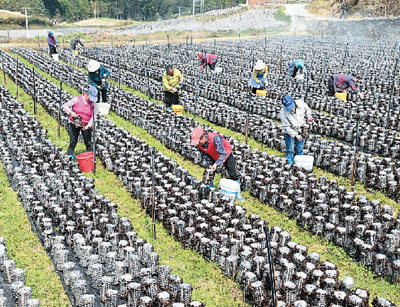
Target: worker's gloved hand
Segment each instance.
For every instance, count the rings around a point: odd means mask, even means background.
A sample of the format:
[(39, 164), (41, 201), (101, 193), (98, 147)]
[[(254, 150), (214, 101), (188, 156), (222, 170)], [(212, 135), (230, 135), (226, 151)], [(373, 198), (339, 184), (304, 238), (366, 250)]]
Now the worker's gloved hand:
[(86, 130), (92, 128), (92, 123), (89, 123), (81, 129)]
[(176, 93), (180, 90), (178, 88), (174, 88), (171, 90), (175, 93)]
[(215, 171), (217, 167), (217, 164), (212, 164), (214, 165), (210, 165), (209, 169)]
[(104, 80), (106, 77), (107, 79), (107, 74), (105, 72), (103, 75)]
[(301, 142), (302, 140), (303, 142), (303, 137), (300, 135), (296, 135), (296, 139)]
[(310, 122), (313, 121), (313, 117), (312, 116), (308, 116), (307, 120)]
[(70, 115), (72, 118), (76, 118), (77, 116), (77, 115), (73, 110), (72, 112), (71, 110)]
[(106, 86), (106, 81), (107, 80), (103, 79), (102, 80), (101, 88), (105, 88)]
[(182, 88), (183, 85), (183, 81), (180, 81), (179, 84)]

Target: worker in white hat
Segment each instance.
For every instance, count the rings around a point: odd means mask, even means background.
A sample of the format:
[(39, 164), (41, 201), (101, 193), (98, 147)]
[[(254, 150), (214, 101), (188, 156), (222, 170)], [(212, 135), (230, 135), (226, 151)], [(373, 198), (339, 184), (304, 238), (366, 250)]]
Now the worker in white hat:
[(253, 94), (256, 94), (256, 91), (265, 87), (268, 71), (267, 67), (263, 61), (262, 60), (258, 60), (255, 65), (250, 79), (249, 81), (249, 85)]
[[(102, 65), (97, 61), (95, 60), (90, 60), (88, 64), (88, 72), (89, 70), (88, 76), (90, 85), (91, 85), (97, 88), (99, 92), (102, 96), (102, 102), (104, 103), (108, 102), (107, 95), (107, 90), (109, 86), (108, 81), (107, 83), (106, 78), (110, 77), (110, 72)], [(98, 95), (98, 102), (100, 99), (100, 95)]]

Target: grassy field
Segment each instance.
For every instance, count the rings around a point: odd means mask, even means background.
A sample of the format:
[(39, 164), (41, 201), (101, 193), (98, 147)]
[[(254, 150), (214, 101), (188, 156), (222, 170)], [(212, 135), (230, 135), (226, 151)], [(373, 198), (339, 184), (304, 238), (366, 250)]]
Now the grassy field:
[[(355, 277), (356, 282), (356, 286), (370, 290), (371, 296), (381, 296), (388, 297), (400, 305), (400, 289), (398, 284), (391, 283), (388, 279), (384, 278), (375, 279), (371, 271), (361, 265), (356, 263), (340, 248), (318, 236), (313, 235), (298, 226), (295, 221), (291, 220), (282, 213), (250, 196), (248, 192), (242, 194), (246, 200), (241, 204), (246, 207), (249, 213), (259, 214), (263, 218), (269, 221), (271, 225), (277, 225), (290, 232), (294, 241), (309, 247), (310, 251), (315, 251), (320, 253), (322, 260), (329, 260), (336, 264), (341, 274), (341, 278), (347, 275)], [(198, 178), (202, 175), (203, 169), (186, 160), (178, 154), (167, 149), (163, 145), (142, 129), (125, 120), (112, 113), (109, 117), (116, 125), (127, 129), (131, 134), (139, 137), (145, 141), (151, 146), (155, 146), (157, 150), (170, 157), (189, 170), (191, 174)], [(238, 133), (233, 132), (227, 129), (216, 126), (202, 119), (197, 119), (202, 123), (206, 123), (224, 134), (231, 135), (239, 140), (243, 140), (244, 136)], [(315, 172), (319, 175), (325, 175), (329, 178), (335, 178), (345, 185), (349, 188), (349, 183), (347, 179), (337, 177), (316, 168)], [(266, 148), (264, 145), (251, 140), (249, 142), (253, 148), (258, 148), (273, 154), (282, 155), (282, 153)], [(370, 193), (361, 185), (357, 185), (357, 189), (358, 193), (367, 195), (372, 198), (376, 195), (380, 196), (378, 192)], [(382, 203), (390, 203), (396, 207), (396, 203), (382, 195)], [(67, 91), (73, 92), (69, 87)]]

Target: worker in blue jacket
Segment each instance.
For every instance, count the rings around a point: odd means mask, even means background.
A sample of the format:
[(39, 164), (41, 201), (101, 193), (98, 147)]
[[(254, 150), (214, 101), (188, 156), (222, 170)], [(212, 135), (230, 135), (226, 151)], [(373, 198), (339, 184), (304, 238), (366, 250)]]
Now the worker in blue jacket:
[(289, 65), (288, 76), (295, 78), (298, 73), (303, 74), (304, 74), (305, 68), (305, 64), (304, 60), (300, 59), (299, 59), (292, 61)]
[[(88, 64), (88, 72), (89, 70), (88, 76), (90, 85), (95, 86), (101, 94), (103, 103), (107, 103), (108, 102), (107, 95), (107, 90), (109, 86), (108, 81), (107, 83), (106, 78), (110, 77), (110, 72), (102, 65), (97, 61), (95, 60), (90, 60)], [(100, 100), (100, 95), (98, 95), (98, 100)]]

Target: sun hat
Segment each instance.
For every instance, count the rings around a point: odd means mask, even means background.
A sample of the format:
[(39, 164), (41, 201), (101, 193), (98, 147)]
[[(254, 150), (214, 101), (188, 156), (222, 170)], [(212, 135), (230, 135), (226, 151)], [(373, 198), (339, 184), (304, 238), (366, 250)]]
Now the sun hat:
[(260, 70), (264, 69), (265, 65), (263, 61), (262, 60), (258, 60), (256, 63), (255, 68), (256, 70)]
[(198, 145), (201, 137), (204, 133), (203, 127), (199, 126), (195, 128), (194, 128), (191, 133), (191, 146)]
[(93, 102), (97, 102), (98, 98), (98, 91), (96, 87), (92, 86), (90, 86), (87, 92), (88, 92), (89, 98), (90, 101)]
[(100, 63), (98, 61), (94, 60), (90, 60), (88, 64), (88, 70), (89, 72), (93, 72), (97, 71), (100, 67)]

